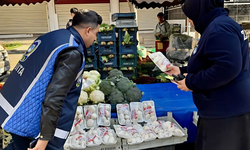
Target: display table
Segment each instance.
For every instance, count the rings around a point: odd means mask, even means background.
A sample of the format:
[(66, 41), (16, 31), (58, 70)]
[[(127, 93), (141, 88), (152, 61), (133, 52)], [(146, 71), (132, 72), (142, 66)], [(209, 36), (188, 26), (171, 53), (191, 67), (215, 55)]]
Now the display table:
[[(179, 90), (175, 84), (171, 83), (159, 83), (155, 84), (143, 84), (137, 85), (138, 88), (145, 93), (141, 101), (153, 100), (155, 103), (155, 105), (157, 117), (166, 116), (167, 116), (167, 112), (172, 112), (175, 119), (182, 127), (186, 127), (188, 130), (188, 142), (190, 143), (194, 143), (196, 139), (197, 128), (196, 127), (193, 123), (193, 112), (198, 110), (197, 109), (195, 105), (194, 105), (191, 92), (187, 92)], [(114, 113), (113, 112), (112, 117), (116, 117), (118, 116)]]

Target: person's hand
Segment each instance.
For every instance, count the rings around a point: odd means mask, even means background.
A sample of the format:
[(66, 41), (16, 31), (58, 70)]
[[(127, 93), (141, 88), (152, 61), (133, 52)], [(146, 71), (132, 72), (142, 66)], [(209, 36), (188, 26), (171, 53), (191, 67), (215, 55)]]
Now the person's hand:
[(160, 39), (163, 39), (165, 37), (162, 35), (160, 35)]
[[(189, 89), (186, 85), (185, 78), (183, 80), (179, 81), (173, 81), (171, 82), (177, 85), (177, 88), (181, 89), (180, 90), (188, 92), (189, 91), (193, 92), (193, 91)], [(187, 74), (184, 74), (184, 76), (187, 76)]]
[(156, 33), (156, 37), (159, 37), (161, 34), (160, 33)]
[(28, 150), (45, 150), (49, 141), (45, 140), (38, 140), (36, 146), (33, 148), (32, 149), (28, 148)]
[(182, 72), (180, 71), (179, 67), (175, 66), (166, 66), (168, 70), (169, 68), (169, 70), (164, 73), (171, 76), (173, 75), (173, 74), (177, 76)]

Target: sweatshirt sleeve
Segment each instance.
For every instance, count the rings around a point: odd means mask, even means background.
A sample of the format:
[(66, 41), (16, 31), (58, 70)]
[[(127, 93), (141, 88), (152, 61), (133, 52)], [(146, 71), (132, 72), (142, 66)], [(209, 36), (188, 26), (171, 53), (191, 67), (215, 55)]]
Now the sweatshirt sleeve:
[(207, 68), (206, 70), (202, 70), (195, 74), (188, 73), (187, 77), (186, 78), (186, 84), (189, 89), (194, 90), (208, 90), (217, 88), (221, 86), (225, 85), (234, 79), (240, 72), (242, 68), (242, 63), (241, 44), (240, 40), (238, 36), (230, 33), (224, 33), (218, 32), (209, 36), (206, 45), (204, 52), (205, 57), (212, 63), (211, 67)]
[(180, 67), (181, 74), (187, 73), (187, 66), (183, 67)]

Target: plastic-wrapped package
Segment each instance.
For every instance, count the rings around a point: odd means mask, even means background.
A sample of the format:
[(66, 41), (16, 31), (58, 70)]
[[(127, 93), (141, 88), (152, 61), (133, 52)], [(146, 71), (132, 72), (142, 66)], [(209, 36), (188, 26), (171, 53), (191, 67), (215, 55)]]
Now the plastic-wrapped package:
[(100, 131), (100, 137), (102, 138), (103, 144), (108, 145), (113, 145), (117, 143), (117, 138), (116, 134), (113, 129), (111, 129), (107, 127), (99, 127)]
[(168, 122), (163, 123), (163, 127), (165, 131), (171, 132), (173, 136), (175, 136), (182, 137), (186, 135), (182, 132), (183, 131), (179, 129), (179, 128), (176, 124), (169, 122), (171, 121), (166, 121)]
[(152, 128), (152, 130), (156, 133), (158, 138), (161, 139), (166, 138), (170, 138), (172, 136), (172, 132), (169, 131), (164, 128), (163, 125), (165, 122), (166, 121), (153, 121), (155, 122), (148, 123), (148, 126)]
[(146, 125), (147, 126), (144, 126), (142, 131), (140, 132), (142, 137), (144, 141), (151, 141), (156, 139), (157, 137), (157, 136), (151, 127)]
[(77, 106), (77, 110), (75, 116), (74, 122), (71, 130), (72, 133), (76, 131), (80, 131), (81, 129), (85, 129), (86, 127), (86, 121), (84, 117), (84, 113), (83, 108), (82, 106)]
[(149, 56), (149, 57), (154, 63), (162, 72), (166, 72), (168, 70), (166, 66), (172, 66), (171, 62), (160, 52), (155, 52), (157, 53), (151, 53)]
[(143, 118), (143, 107), (141, 102), (132, 102), (130, 103), (131, 113), (131, 118), (134, 124), (138, 122), (142, 122), (144, 121)]
[(145, 122), (153, 122), (157, 120), (157, 116), (156, 115), (154, 101), (144, 101), (142, 102), (143, 108), (143, 115)]
[(110, 126), (111, 114), (111, 105), (109, 104), (100, 104), (102, 103), (98, 104), (98, 121), (97, 119), (98, 125), (103, 126)]
[(64, 150), (70, 150), (71, 136), (69, 136), (66, 141), (64, 145)]
[(75, 149), (82, 149), (86, 148), (86, 133), (82, 130), (80, 133), (79, 131), (70, 136), (70, 148)]
[(95, 127), (97, 127), (97, 105), (87, 105), (89, 106), (85, 106), (84, 109), (84, 114), (86, 122), (86, 128), (89, 129)]
[(129, 106), (129, 104), (118, 104), (116, 105), (117, 111), (119, 124), (122, 125), (130, 125), (131, 123), (131, 114)]
[(143, 139), (140, 133), (141, 130), (142, 132), (142, 126), (138, 124), (136, 125), (132, 125), (126, 129), (131, 133), (132, 137), (127, 139), (127, 143), (130, 145), (132, 145), (139, 144), (143, 142)]
[(88, 147), (99, 146), (102, 142), (102, 140), (99, 135), (100, 135), (100, 130), (97, 128), (94, 128), (90, 129), (87, 133), (87, 145)]
[(127, 131), (129, 130), (127, 129), (133, 125), (124, 126), (118, 125), (114, 125), (114, 128), (116, 132), (117, 136), (119, 136), (119, 137), (127, 139), (127, 138), (131, 138), (132, 136), (131, 132)]

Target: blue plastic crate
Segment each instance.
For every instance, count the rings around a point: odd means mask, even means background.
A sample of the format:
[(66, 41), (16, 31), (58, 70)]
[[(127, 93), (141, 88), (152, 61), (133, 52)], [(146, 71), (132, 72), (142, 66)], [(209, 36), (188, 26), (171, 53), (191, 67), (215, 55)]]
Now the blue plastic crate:
[(132, 44), (127, 44), (123, 45), (121, 41), (119, 41), (119, 53), (118, 51), (119, 55), (128, 54), (137, 54), (137, 47), (138, 41), (136, 41)]
[(107, 31), (99, 32), (97, 37), (98, 41), (116, 41), (116, 36), (115, 27), (113, 27), (113, 31)]
[(124, 19), (133, 19), (133, 21), (136, 17), (135, 13), (114, 13), (116, 14), (112, 14), (112, 20), (113, 22), (117, 20)]
[(130, 80), (134, 78), (133, 77), (134, 75), (137, 79), (138, 76), (137, 74), (137, 70), (135, 67), (134, 70), (124, 70), (122, 71), (125, 78), (126, 77), (130, 79)]
[[(84, 69), (86, 70), (95, 69), (99, 68), (97, 66), (97, 59), (95, 55), (93, 56), (87, 56), (85, 59), (85, 68)], [(89, 60), (90, 58), (92, 62), (87, 61)]]
[(96, 47), (95, 44), (93, 44), (88, 48), (87, 49), (87, 55), (90, 56), (94, 56), (95, 55), (95, 51)]
[[(108, 58), (108, 62), (104, 62), (102, 59), (102, 57), (103, 56), (99, 55), (99, 68), (109, 67), (116, 68), (117, 66), (117, 55), (113, 55), (112, 53), (113, 57), (112, 58)], [(109, 55), (102, 55), (105, 56), (111, 56)]]
[[(127, 30), (130, 35), (130, 41), (136, 41), (137, 39), (137, 30), (139, 29), (135, 28), (127, 28)], [(124, 41), (125, 30), (124, 32), (123, 29), (119, 29), (118, 32), (119, 37), (119, 41)]]
[(113, 45), (101, 45), (101, 42), (99, 42), (98, 45), (98, 54), (101, 55), (116, 54), (117, 52), (116, 46), (116, 42), (113, 42)]
[(119, 57), (119, 67), (133, 67), (137, 66), (137, 55), (133, 55), (135, 56), (132, 58), (123, 58), (121, 54)]

